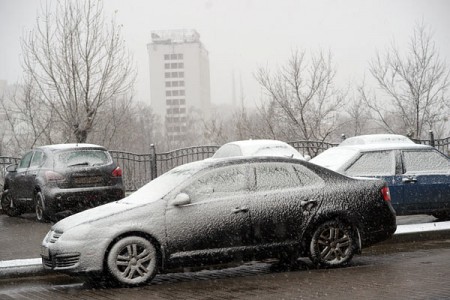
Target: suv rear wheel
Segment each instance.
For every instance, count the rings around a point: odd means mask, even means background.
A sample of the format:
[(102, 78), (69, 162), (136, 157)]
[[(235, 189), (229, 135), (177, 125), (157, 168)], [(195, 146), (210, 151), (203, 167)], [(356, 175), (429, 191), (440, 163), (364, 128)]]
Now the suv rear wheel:
[(45, 208), (45, 201), (42, 192), (37, 192), (35, 196), (35, 207), (36, 219), (41, 222), (44, 222), (48, 220), (48, 219)]

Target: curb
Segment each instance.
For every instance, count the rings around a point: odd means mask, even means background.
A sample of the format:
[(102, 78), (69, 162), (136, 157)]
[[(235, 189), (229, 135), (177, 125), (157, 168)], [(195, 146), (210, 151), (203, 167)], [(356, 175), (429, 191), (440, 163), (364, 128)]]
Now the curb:
[[(390, 244), (417, 241), (435, 240), (442, 239), (450, 239), (450, 221), (446, 222), (440, 222), (405, 225), (398, 225), (395, 233), (391, 238), (379, 244)], [(31, 259), (23, 259), (0, 261), (0, 279), (33, 276), (42, 276), (51, 273), (55, 274), (57, 272), (50, 270), (43, 269), (41, 258), (33, 258)]]

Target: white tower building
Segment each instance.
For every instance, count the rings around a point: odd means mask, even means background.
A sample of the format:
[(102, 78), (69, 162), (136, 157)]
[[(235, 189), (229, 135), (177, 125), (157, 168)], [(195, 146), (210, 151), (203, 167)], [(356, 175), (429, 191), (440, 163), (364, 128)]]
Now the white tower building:
[(187, 131), (188, 118), (204, 118), (210, 115), (210, 80), (208, 52), (200, 41), (200, 35), (194, 30), (171, 30), (169, 31), (154, 31), (151, 35), (152, 42), (147, 45), (149, 55), (151, 104), (155, 113), (159, 114), (165, 122), (166, 133), (170, 141), (181, 141)]

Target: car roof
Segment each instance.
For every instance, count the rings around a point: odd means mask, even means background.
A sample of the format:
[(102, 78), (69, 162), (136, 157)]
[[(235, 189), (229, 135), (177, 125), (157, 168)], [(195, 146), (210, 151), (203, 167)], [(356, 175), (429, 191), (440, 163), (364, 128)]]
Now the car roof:
[(230, 142), (224, 145), (234, 145), (238, 146), (241, 150), (244, 156), (248, 156), (252, 155), (261, 150), (267, 148), (267, 149), (279, 147), (282, 147), (286, 149), (293, 150), (297, 153), (299, 158), (303, 156), (294, 148), (290, 145), (282, 141), (277, 140), (263, 139), (257, 139), (255, 140), (243, 140)]
[[(360, 152), (367, 151), (375, 151), (388, 150), (392, 150), (419, 149), (428, 149), (433, 148), (432, 146), (412, 143), (413, 144), (405, 143), (375, 143), (371, 144), (363, 144), (343, 146), (340, 145), (335, 148), (348, 149), (352, 149), (362, 151)], [(334, 148), (329, 148), (332, 149)]]
[(303, 160), (285, 157), (269, 156), (236, 156), (234, 157), (229, 157), (213, 159), (206, 159), (185, 164), (179, 166), (175, 168), (180, 170), (184, 168), (197, 168), (199, 170), (216, 167), (238, 164), (265, 162), (283, 162), (297, 164), (303, 164), (308, 163)]
[(371, 134), (365, 135), (356, 136), (348, 138), (341, 142), (339, 146), (361, 145), (374, 144), (409, 144), (407, 145), (415, 144), (414, 142), (405, 136), (396, 134)]
[(96, 144), (78, 143), (68, 143), (66, 144), (57, 144), (41, 146), (36, 148), (36, 149), (40, 149), (48, 151), (58, 151), (74, 149), (93, 149), (106, 150), (103, 146), (95, 145)]

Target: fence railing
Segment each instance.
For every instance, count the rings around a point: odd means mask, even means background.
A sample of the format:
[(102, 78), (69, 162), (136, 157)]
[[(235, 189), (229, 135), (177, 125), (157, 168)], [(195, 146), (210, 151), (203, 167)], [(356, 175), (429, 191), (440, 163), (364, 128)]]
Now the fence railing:
[[(154, 145), (152, 145), (149, 154), (136, 154), (127, 152), (112, 150), (110, 152), (115, 162), (122, 168), (124, 184), (127, 191), (133, 191), (141, 187), (158, 176), (177, 166), (191, 162), (205, 159), (211, 157), (219, 147), (214, 145), (192, 147), (174, 150), (169, 152), (157, 153)], [(313, 157), (330, 148), (339, 144), (317, 141), (301, 141), (287, 142), (301, 153)], [(432, 145), (437, 148), (442, 152), (449, 155), (450, 137), (443, 139), (436, 139), (430, 134), (430, 140), (413, 140), (417, 143)], [(19, 162), (19, 158), (11, 157), (0, 157), (0, 185), (2, 185), (4, 180), (6, 166)]]

